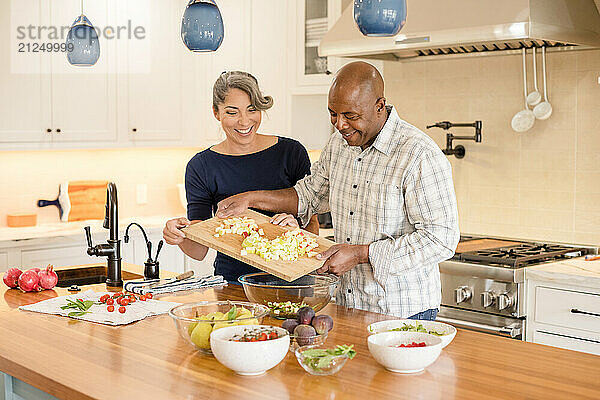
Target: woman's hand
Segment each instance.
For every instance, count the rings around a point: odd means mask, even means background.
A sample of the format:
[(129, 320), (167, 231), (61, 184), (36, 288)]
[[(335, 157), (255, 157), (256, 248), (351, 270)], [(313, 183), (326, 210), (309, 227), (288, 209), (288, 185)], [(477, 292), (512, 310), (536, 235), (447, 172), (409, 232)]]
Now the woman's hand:
[(273, 216), (270, 221), (273, 224), (283, 226), (290, 226), (296, 228), (300, 227), (299, 226), (298, 222), (296, 219), (293, 215), (284, 213), (280, 213)]
[(188, 226), (192, 223), (188, 219), (184, 217), (168, 220), (165, 227), (163, 230), (163, 237), (166, 243), (172, 245), (179, 245), (183, 242), (186, 237), (184, 233), (180, 229)]

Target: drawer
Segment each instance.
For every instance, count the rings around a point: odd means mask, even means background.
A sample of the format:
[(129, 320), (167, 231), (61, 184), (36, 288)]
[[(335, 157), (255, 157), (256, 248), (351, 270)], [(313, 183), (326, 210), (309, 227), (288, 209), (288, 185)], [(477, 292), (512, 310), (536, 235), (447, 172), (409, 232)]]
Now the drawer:
[[(559, 326), (576, 330), (582, 330), (600, 333), (600, 295), (538, 286), (535, 295), (535, 314), (534, 318), (535, 322)], [(572, 312), (575, 310), (591, 313), (596, 315), (578, 313)]]
[(600, 355), (600, 341), (560, 334), (548, 331), (535, 331), (533, 337), (533, 342), (550, 346), (588, 353), (598, 355)]

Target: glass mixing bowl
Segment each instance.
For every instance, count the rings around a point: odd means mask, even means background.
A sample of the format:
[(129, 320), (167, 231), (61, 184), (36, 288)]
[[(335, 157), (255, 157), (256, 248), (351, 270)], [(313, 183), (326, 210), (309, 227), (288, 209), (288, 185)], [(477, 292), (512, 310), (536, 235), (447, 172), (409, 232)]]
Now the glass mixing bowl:
[(261, 304), (269, 307), (271, 317), (282, 319), (296, 318), (298, 308), (305, 306), (310, 306), (317, 312), (324, 308), (329, 302), (335, 291), (339, 282), (339, 277), (329, 274), (312, 274), (306, 275), (294, 281), (289, 282), (264, 272), (242, 275), (238, 280), (242, 285), (247, 298), (252, 302)]

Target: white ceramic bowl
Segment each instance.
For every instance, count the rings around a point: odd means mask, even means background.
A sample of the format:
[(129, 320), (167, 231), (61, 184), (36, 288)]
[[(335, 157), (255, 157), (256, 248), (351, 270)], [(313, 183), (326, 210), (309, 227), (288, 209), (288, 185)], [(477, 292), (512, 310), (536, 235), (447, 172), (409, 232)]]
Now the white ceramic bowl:
[[(241, 375), (260, 375), (279, 364), (286, 356), (289, 348), (290, 342), (289, 332), (283, 328), (264, 325), (241, 325), (223, 328), (213, 331), (210, 336), (211, 350), (216, 359), (223, 365)], [(245, 330), (250, 330), (263, 327), (264, 328), (272, 328), (276, 330), (281, 337), (275, 339), (258, 342), (238, 342), (229, 340), (236, 334), (243, 334)]]
[(389, 331), (393, 329), (397, 329), (409, 324), (415, 326), (420, 323), (427, 331), (434, 331), (445, 334), (442, 336), (438, 336), (442, 341), (442, 348), (446, 347), (454, 338), (457, 332), (456, 328), (454, 326), (436, 321), (423, 320), (399, 319), (397, 320), (387, 320), (374, 323), (369, 325), (367, 328), (368, 333), (371, 334), (385, 332)]
[[(440, 338), (426, 333), (392, 331), (374, 334), (368, 337), (368, 347), (371, 354), (375, 359), (379, 363), (391, 372), (406, 373), (414, 373), (422, 371), (438, 359), (442, 349), (442, 342)], [(391, 347), (400, 344), (408, 344), (413, 342), (426, 342), (426, 347), (411, 347), (407, 348)]]

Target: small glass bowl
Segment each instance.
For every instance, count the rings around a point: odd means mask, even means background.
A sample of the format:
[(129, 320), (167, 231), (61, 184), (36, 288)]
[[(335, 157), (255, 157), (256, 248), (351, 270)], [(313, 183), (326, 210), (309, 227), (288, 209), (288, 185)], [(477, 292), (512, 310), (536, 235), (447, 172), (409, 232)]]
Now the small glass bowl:
[(293, 353), (299, 348), (303, 346), (319, 346), (324, 345), (327, 339), (328, 333), (319, 334), (312, 336), (298, 338), (297, 335), (290, 334), (290, 346), (289, 351)]
[[(209, 337), (216, 325), (217, 329), (227, 326), (242, 325), (260, 325), (264, 317), (268, 315), (269, 311), (268, 307), (259, 304), (235, 301), (200, 301), (202, 302), (186, 303), (172, 308), (169, 312), (170, 317), (173, 319), (178, 332), (183, 339), (192, 346), (201, 352), (207, 354), (212, 354), (210, 347)], [(225, 313), (229, 311), (233, 305), (239, 308), (243, 307), (253, 313), (253, 317), (240, 318), (229, 320), (207, 321), (194, 319), (201, 315), (205, 315), (216, 312)], [(192, 340), (191, 335), (193, 331), (199, 323), (205, 327), (201, 340), (196, 343)]]
[(323, 368), (314, 368), (310, 365), (302, 354), (303, 351), (311, 349), (324, 349), (333, 348), (336, 346), (314, 345), (307, 346), (303, 346), (296, 349), (295, 354), (297, 359), (299, 363), (309, 374), (325, 376), (334, 374), (341, 370), (344, 365), (349, 358), (348, 355), (344, 354), (339, 356), (334, 356), (331, 361), (329, 365)]

